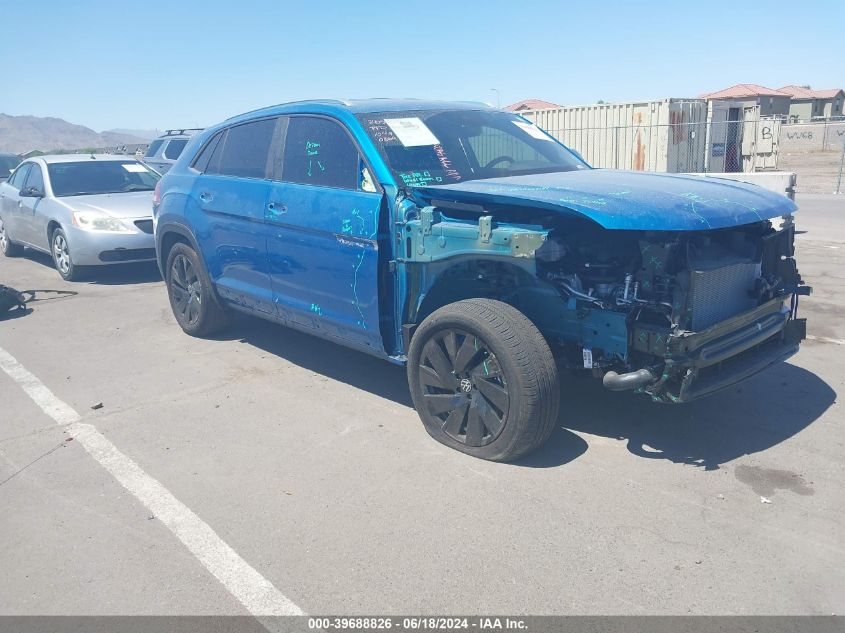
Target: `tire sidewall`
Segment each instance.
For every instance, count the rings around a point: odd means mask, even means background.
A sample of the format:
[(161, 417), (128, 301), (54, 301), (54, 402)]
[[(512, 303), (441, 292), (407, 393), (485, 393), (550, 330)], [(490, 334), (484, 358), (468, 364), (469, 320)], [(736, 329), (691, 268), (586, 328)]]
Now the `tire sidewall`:
[[(452, 448), (479, 458), (494, 460), (507, 453), (509, 449), (516, 441), (528, 422), (522, 399), (524, 377), (514, 362), (510, 352), (501, 342), (495, 332), (480, 322), (463, 315), (453, 314), (438, 315), (435, 313), (419, 327), (412, 338), (408, 356), (408, 380), (413, 402), (427, 432), (438, 441)], [(504, 374), (507, 384), (509, 399), (508, 411), (504, 419), (504, 427), (498, 437), (487, 445), (476, 447), (468, 446), (456, 440), (442, 430), (442, 421), (429, 413), (424, 402), (423, 391), (419, 381), (419, 364), (423, 349), (432, 336), (447, 329), (460, 329), (480, 339), (494, 354)]]

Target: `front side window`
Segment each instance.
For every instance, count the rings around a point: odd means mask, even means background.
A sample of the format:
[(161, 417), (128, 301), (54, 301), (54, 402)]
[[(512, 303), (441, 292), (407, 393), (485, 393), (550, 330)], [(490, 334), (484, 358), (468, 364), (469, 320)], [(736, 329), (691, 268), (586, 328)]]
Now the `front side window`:
[(188, 142), (188, 139), (174, 139), (169, 142), (164, 151), (163, 155), (166, 159), (173, 160), (177, 159), (184, 149)]
[(152, 141), (147, 150), (145, 157), (148, 158), (155, 156), (158, 151), (162, 145), (164, 141), (160, 139)]
[(269, 157), (277, 119), (265, 119), (238, 125), (227, 130), (224, 138), (219, 142), (209, 163), (207, 173), (213, 173), (230, 176), (249, 178), (267, 178), (270, 172)]
[(376, 191), (368, 171), (367, 176), (363, 176), (364, 170), (358, 151), (345, 129), (333, 121), (324, 118), (304, 116), (297, 116), (290, 119), (286, 133), (281, 176), (282, 181), (353, 190), (365, 186), (361, 183), (369, 182), (369, 187), (363, 190)]
[(41, 167), (37, 164), (33, 163), (24, 186), (24, 188), (33, 188), (38, 191), (43, 193), (45, 191), (43, 175)]
[(587, 165), (566, 148), (534, 125), (515, 115), (501, 111), (481, 110), (436, 110), (432, 111), (390, 112), (360, 114), (358, 118), (400, 184), (410, 187), (441, 185), (463, 181), (510, 176), (589, 169)]
[(33, 163), (24, 163), (17, 168), (17, 169), (9, 179), (8, 184), (19, 190), (21, 189), (31, 167)]
[(82, 162), (65, 162), (48, 164), (48, 172), (54, 196), (59, 197), (67, 196), (152, 191), (161, 177), (138, 161), (132, 160), (89, 160)]

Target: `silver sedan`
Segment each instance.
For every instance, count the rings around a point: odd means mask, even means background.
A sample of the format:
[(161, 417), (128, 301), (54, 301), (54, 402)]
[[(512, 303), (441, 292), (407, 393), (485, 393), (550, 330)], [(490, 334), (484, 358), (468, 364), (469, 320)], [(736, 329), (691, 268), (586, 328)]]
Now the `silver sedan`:
[(152, 220), (152, 195), (160, 176), (141, 162), (125, 156), (75, 154), (71, 155), (50, 155), (29, 159), (20, 164), (6, 182), (0, 183), (0, 250), (7, 256), (20, 255), (24, 246), (51, 254), (60, 275), (67, 280), (78, 280), (87, 267), (126, 262), (155, 261), (155, 248)]

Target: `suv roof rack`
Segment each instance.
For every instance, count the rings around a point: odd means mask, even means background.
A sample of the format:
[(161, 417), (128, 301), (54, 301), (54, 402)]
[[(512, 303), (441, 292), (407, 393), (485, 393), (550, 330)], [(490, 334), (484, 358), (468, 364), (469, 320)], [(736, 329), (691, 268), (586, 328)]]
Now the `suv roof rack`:
[(182, 128), (178, 129), (167, 129), (163, 136), (183, 135), (189, 132), (198, 132), (203, 130), (205, 128)]

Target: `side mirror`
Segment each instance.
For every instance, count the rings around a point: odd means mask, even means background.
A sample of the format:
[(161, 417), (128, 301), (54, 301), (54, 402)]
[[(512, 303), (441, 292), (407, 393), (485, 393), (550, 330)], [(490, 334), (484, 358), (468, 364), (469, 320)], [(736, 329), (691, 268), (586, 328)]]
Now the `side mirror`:
[(22, 197), (43, 198), (45, 193), (35, 187), (27, 187), (19, 191), (19, 195)]

